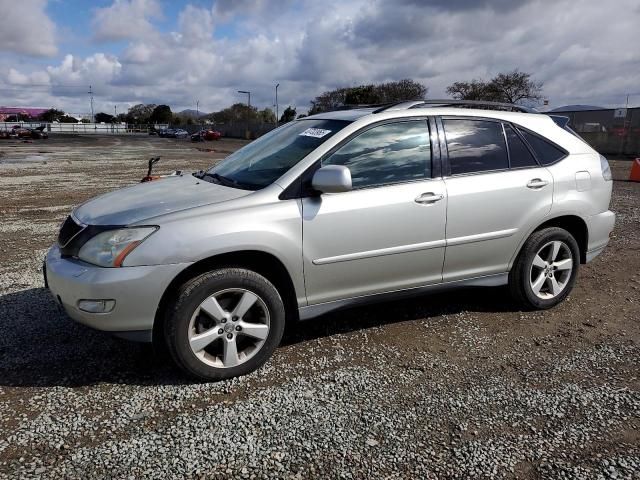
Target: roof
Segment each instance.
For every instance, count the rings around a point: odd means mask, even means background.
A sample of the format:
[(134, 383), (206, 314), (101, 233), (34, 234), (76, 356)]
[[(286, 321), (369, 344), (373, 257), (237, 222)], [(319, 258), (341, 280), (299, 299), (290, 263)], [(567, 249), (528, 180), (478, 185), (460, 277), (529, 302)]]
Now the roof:
[(567, 105), (552, 109), (550, 112), (569, 112), (578, 111), (599, 110), (605, 110), (605, 108), (603, 107), (587, 105)]
[(486, 101), (474, 101), (446, 99), (442, 100), (422, 100), (399, 102), (375, 107), (344, 109), (312, 115), (305, 118), (314, 119), (324, 119), (353, 121), (371, 114), (380, 115), (401, 112), (405, 114), (411, 113), (410, 116), (426, 114), (424, 109), (428, 109), (428, 114), (437, 115), (453, 115), (460, 114), (460, 108), (464, 109), (465, 114), (478, 116), (478, 111), (488, 117), (487, 112), (498, 113), (516, 113), (528, 115), (532, 114), (537, 115), (541, 113), (534, 109), (520, 105)]
[(321, 113), (302, 118), (301, 120), (308, 119), (320, 119), (339, 120), (343, 120), (354, 121), (366, 115), (373, 113), (376, 108), (358, 108), (354, 109), (349, 109), (326, 112)]
[(0, 114), (24, 114), (32, 116), (37, 116), (49, 109), (44, 108), (30, 107), (12, 107), (0, 106)]

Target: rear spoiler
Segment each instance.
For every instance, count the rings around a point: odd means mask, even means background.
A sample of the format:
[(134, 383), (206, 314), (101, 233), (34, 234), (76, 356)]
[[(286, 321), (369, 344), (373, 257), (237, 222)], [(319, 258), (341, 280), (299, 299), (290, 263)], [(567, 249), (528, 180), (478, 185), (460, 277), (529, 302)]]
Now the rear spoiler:
[(566, 129), (569, 123), (570, 119), (569, 117), (557, 115), (548, 115), (557, 125), (564, 129)]
[(566, 116), (556, 115), (548, 115), (558, 126), (567, 131), (584, 142), (588, 144), (582, 137), (569, 126), (570, 118)]

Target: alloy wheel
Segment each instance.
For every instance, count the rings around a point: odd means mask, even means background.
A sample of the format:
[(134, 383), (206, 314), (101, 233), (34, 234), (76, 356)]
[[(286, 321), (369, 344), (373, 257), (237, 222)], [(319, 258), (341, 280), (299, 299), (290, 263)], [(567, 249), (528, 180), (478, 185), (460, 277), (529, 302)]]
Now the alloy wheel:
[(565, 288), (569, 282), (573, 269), (573, 259), (571, 251), (568, 245), (558, 239), (545, 244), (534, 256), (530, 271), (530, 285), (532, 290), (535, 295), (542, 299), (547, 300), (557, 297)]
[(237, 366), (249, 360), (262, 348), (269, 334), (270, 322), (269, 311), (264, 301), (255, 293), (245, 289), (237, 288), (223, 290), (215, 293), (204, 300), (193, 313), (189, 326), (188, 339), (191, 350), (202, 362), (217, 368), (228, 368)]

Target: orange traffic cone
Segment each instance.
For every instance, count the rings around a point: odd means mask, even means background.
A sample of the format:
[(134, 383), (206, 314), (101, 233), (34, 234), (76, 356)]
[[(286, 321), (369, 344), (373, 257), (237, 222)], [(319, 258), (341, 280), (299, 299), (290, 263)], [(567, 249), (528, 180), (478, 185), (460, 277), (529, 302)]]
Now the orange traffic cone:
[(636, 158), (633, 162), (629, 177), (629, 181), (640, 182), (640, 158)]

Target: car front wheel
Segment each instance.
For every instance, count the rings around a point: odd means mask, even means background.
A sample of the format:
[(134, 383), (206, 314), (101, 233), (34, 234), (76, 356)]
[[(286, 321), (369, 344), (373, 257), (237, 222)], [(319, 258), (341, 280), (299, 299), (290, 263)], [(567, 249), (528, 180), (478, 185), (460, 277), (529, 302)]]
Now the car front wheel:
[(176, 299), (166, 316), (165, 339), (169, 350), (177, 365), (191, 376), (201, 380), (219, 380), (247, 374), (263, 365), (270, 357), (282, 338), (285, 320), (285, 309), (278, 291), (267, 279), (253, 271), (239, 268), (225, 268), (203, 274), (187, 282), (180, 288)]
[(514, 298), (530, 308), (539, 309), (548, 309), (562, 302), (569, 294), (574, 286), (580, 261), (579, 249), (575, 238), (566, 230), (556, 227), (549, 227), (533, 233), (525, 243), (509, 275), (509, 286)]

